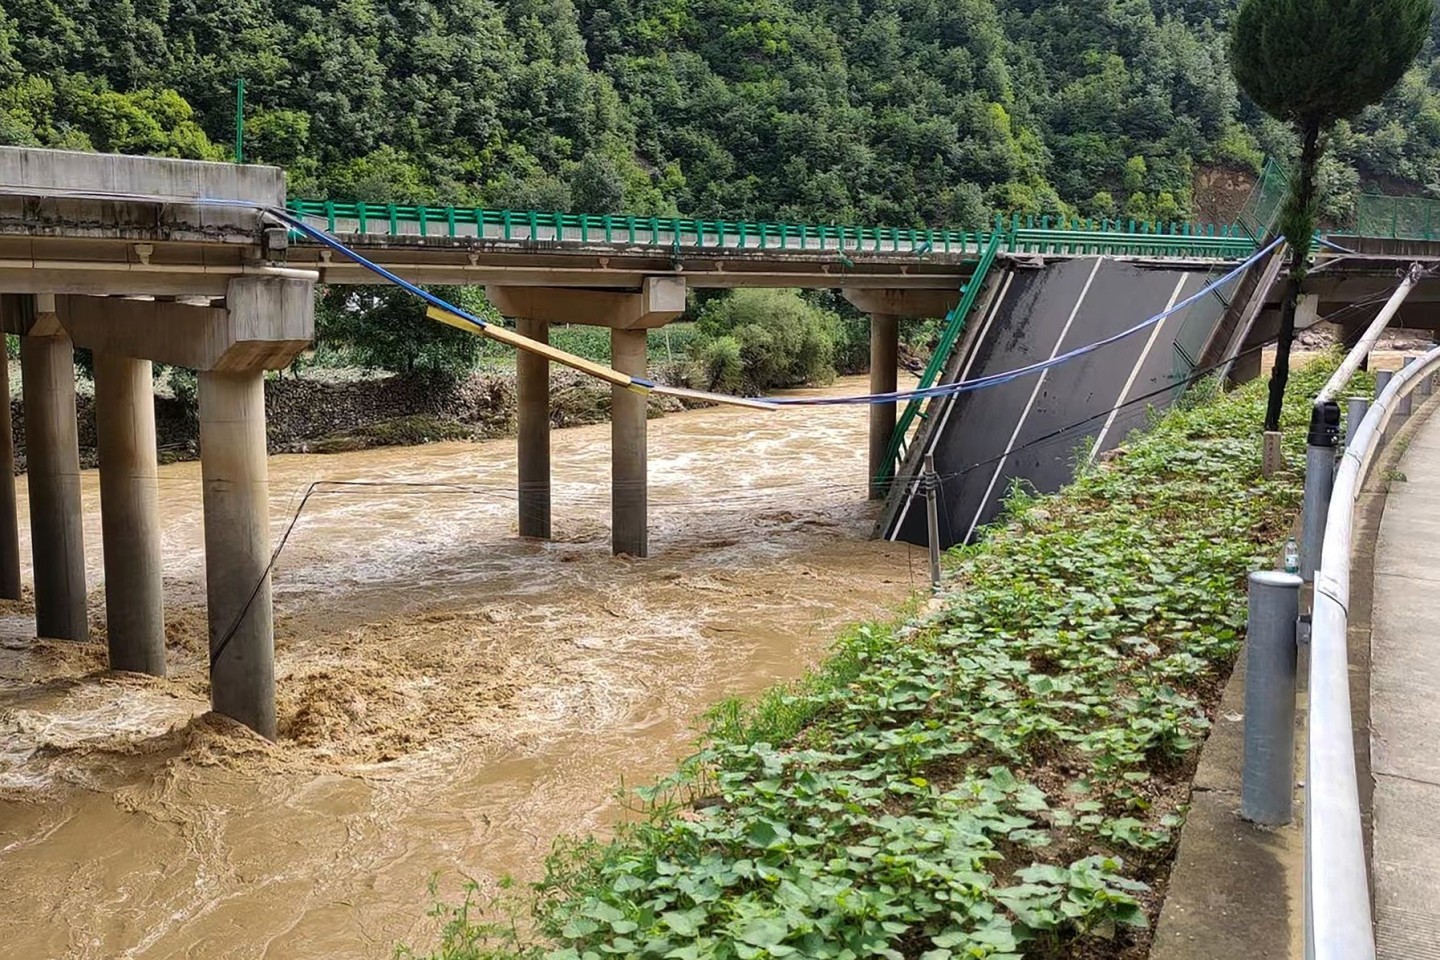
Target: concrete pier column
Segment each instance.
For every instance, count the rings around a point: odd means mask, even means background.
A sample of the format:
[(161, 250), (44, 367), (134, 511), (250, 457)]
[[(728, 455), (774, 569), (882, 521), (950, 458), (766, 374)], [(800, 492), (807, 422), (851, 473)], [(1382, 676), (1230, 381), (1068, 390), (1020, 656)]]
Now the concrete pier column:
[(95, 403), (104, 559), (108, 650), (111, 669), (165, 675), (165, 655), (156, 435), (151, 361), (98, 352), (94, 356)]
[[(551, 508), (550, 409), (549, 360), (524, 350), (517, 353), (517, 395), (519, 535), (523, 537), (549, 539), (552, 533)], [(518, 317), (517, 330), (522, 336), (548, 344), (548, 321)]]
[[(896, 392), (897, 385), (899, 316), (873, 312), (870, 327), (870, 393), (875, 394)], [(870, 404), (870, 422), (868, 472), (871, 499), (883, 499), (888, 491), (888, 481), (879, 484), (877, 478), (886, 465), (886, 457), (896, 425), (896, 405), (892, 403)]]
[[(647, 449), (646, 396), (623, 387), (613, 386), (612, 394), (612, 553), (643, 557), (648, 555)], [(611, 329), (612, 365), (615, 370), (634, 376), (644, 376), (646, 371), (646, 331), (642, 329)]]
[(263, 381), (263, 370), (239, 372), (203, 371), (199, 373), (199, 411), (211, 671), (211, 700), (213, 709), (240, 722), (271, 739), (276, 733), (273, 621), (269, 573), (268, 478)]
[(10, 400), (9, 362), (0, 364), (0, 399), (4, 406), (0, 410), (0, 598), (13, 600), (21, 597), (21, 585), (16, 486), (14, 476), (14, 450)]
[(88, 624), (73, 352), (70, 337), (62, 334), (21, 337), (21, 355), (37, 636), (81, 641), (88, 639)]

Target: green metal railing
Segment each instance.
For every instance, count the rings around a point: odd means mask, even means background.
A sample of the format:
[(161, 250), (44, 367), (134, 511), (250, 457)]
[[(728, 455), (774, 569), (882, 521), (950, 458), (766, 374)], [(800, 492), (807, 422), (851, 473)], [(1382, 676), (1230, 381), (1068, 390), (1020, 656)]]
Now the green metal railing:
[[(998, 232), (992, 235), (972, 274), (963, 287), (960, 301), (947, 316), (939, 339), (915, 389), (923, 390), (935, 385), (965, 327), (968, 318), (985, 284), (988, 272), (1000, 250), (1003, 235)], [(911, 398), (904, 407), (896, 423), (884, 459), (874, 480), (877, 486), (882, 486), (893, 477), (906, 452), (911, 428), (921, 415), (922, 398)]]
[(899, 253), (920, 256), (935, 254), (978, 255), (997, 234), (1004, 250), (1016, 253), (1087, 255), (1138, 255), (1216, 259), (1240, 259), (1253, 250), (1253, 239), (1241, 226), (1039, 217), (997, 219), (993, 230), (975, 232), (945, 229), (862, 227), (839, 225), (576, 214), (552, 212), (496, 210), (474, 207), (352, 203), (295, 199), (287, 205), (293, 215), (339, 236), (414, 237), (453, 240), (476, 239), (710, 249)]
[(1343, 231), (1341, 235), (1402, 240), (1440, 240), (1440, 200), (1422, 197), (1401, 197), (1362, 193), (1357, 199), (1353, 228)]

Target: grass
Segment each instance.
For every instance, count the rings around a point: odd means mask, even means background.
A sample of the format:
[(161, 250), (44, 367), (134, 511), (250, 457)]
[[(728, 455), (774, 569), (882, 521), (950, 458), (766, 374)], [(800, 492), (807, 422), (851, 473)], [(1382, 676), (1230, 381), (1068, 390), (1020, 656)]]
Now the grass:
[(1270, 564), (1298, 506), (1308, 402), (1336, 362), (1329, 358), (1292, 374), (1284, 418), (1288, 469), (1266, 480), (1259, 475), (1263, 381), (1230, 395), (1211, 393), (1173, 410), (1111, 462), (1091, 469), (1054, 497), (1016, 493), (982, 542), (950, 554), (951, 580), (937, 612), (911, 618), (901, 629), (874, 625), (847, 632), (826, 664), (799, 683), (770, 692), (753, 705), (723, 704), (714, 711), (700, 750), (672, 776), (636, 793), (637, 815), (610, 840), (562, 840), (548, 861), (546, 876), (522, 903), (526, 922), (474, 922), (471, 902), (437, 910), (444, 927), (433, 958), (591, 960), (614, 956), (683, 960), (803, 957), (1001, 960), (1145, 956), (1202, 740), (1243, 635), (1245, 573)]

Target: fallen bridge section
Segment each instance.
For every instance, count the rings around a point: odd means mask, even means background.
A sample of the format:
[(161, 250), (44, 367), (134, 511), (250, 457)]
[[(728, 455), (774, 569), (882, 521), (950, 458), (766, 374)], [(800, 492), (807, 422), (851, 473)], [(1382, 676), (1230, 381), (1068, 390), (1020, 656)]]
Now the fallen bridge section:
[[(922, 544), (928, 541), (924, 500), (916, 496), (915, 467), (927, 452), (935, 457), (942, 547), (970, 542), (981, 527), (999, 516), (1006, 495), (1017, 482), (1042, 493), (1057, 490), (1074, 476), (1077, 465), (1121, 443), (1127, 434), (1145, 423), (1150, 410), (1167, 406), (1176, 398), (1191, 370), (1175, 360), (1174, 341), (1188, 314), (1212, 310), (1203, 300), (1119, 342), (1056, 367), (984, 389), (939, 398), (927, 410), (928, 424), (893, 492), (880, 526), (884, 538)], [(1203, 289), (1211, 278), (1205, 271), (1090, 257), (1041, 265), (1015, 261), (993, 280), (987, 306), (971, 320), (976, 325), (947, 370), (945, 382), (968, 381), (1041, 362), (1114, 335), (1168, 309)]]

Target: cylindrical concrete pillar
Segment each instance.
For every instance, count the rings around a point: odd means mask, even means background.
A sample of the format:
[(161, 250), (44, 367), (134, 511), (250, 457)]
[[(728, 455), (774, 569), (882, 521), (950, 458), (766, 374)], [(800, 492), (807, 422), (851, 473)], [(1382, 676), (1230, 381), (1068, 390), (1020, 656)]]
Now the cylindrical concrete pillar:
[(273, 624), (269, 571), (268, 484), (263, 375), (259, 370), (241, 373), (202, 371), (199, 375), (199, 406), (211, 675), (212, 708), (273, 739), (276, 731)]
[[(870, 393), (875, 394), (896, 392), (897, 384), (899, 317), (872, 313), (870, 327)], [(883, 483), (878, 479), (891, 466), (886, 459), (896, 424), (896, 405), (892, 403), (870, 404), (870, 424), (868, 470), (870, 499), (883, 499), (888, 492), (889, 476)]]
[[(548, 539), (552, 536), (551, 509), (550, 413), (549, 361), (541, 356), (522, 350), (517, 354), (517, 427), (519, 534), (523, 537)], [(548, 344), (548, 322), (520, 317), (517, 321), (518, 332), (524, 337)]]
[(14, 476), (14, 451), (10, 401), (9, 364), (4, 362), (0, 367), (0, 401), (4, 402), (0, 414), (0, 599), (21, 599), (21, 586), (16, 488)]
[(1244, 746), (1242, 772), (1242, 816), (1257, 823), (1273, 825), (1289, 823), (1292, 813), (1296, 686), (1298, 653), (1296, 637), (1301, 579), (1296, 575), (1275, 571), (1260, 571), (1249, 574), (1249, 605), (1246, 650)]
[(25, 409), (25, 428), (37, 636), (83, 641), (88, 638), (88, 623), (73, 350), (69, 337), (63, 334), (43, 337), (21, 336), (22, 385)]
[(94, 357), (95, 405), (99, 466), (109, 662), (112, 669), (165, 675), (165, 655), (156, 437), (151, 361), (97, 352)]
[[(612, 390), (612, 550), (615, 555), (648, 556), (647, 448), (646, 395), (615, 385)], [(644, 376), (646, 371), (646, 330), (611, 329), (612, 365), (615, 370), (634, 376)]]

